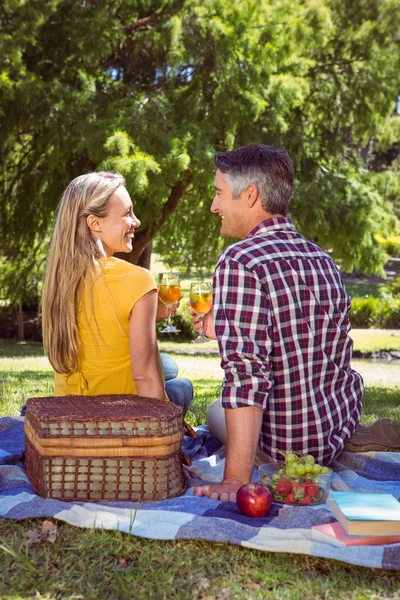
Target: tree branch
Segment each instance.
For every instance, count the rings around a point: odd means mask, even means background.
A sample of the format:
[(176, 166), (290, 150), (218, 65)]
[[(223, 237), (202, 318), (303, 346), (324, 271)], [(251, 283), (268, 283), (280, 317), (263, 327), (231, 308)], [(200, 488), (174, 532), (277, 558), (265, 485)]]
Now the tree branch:
[(313, 67), (309, 69), (309, 74), (318, 72), (322, 72), (331, 71), (333, 67), (337, 67), (341, 68), (345, 66), (349, 66), (356, 62), (363, 62), (367, 60), (367, 58), (363, 53), (359, 56), (351, 59), (347, 59), (332, 61), (331, 62), (319, 63)]
[(137, 264), (140, 257), (149, 242), (151, 242), (177, 208), (189, 185), (191, 180), (191, 172), (186, 172), (182, 180), (178, 181), (171, 189), (168, 199), (164, 205), (162, 211), (162, 215), (156, 231), (154, 227), (147, 227), (139, 231), (135, 235), (134, 246), (132, 251), (129, 255), (128, 261), (133, 264)]
[(156, 12), (148, 16), (142, 18), (137, 21), (129, 26), (125, 26), (124, 28), (127, 33), (130, 33), (139, 29), (143, 28), (147, 28), (154, 24), (159, 18), (160, 14)]
[[(165, 15), (169, 16), (175, 12), (178, 12), (184, 5), (186, 0), (177, 0), (174, 2), (167, 2), (164, 7), (147, 16), (140, 18), (136, 22), (124, 27), (124, 29), (128, 34), (141, 29), (150, 28), (163, 16)], [(121, 23), (122, 21), (121, 17), (120, 19)]]

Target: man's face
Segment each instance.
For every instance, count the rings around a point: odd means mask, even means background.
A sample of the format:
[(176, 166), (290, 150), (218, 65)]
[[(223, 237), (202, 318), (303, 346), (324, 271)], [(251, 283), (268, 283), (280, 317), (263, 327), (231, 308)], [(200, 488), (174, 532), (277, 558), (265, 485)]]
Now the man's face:
[(246, 205), (243, 200), (244, 192), (236, 200), (232, 196), (232, 187), (224, 180), (224, 173), (217, 169), (215, 180), (215, 195), (210, 209), (212, 213), (217, 213), (221, 218), (221, 227), (220, 232), (223, 236), (235, 238), (245, 238), (248, 232), (244, 232), (243, 223), (246, 209)]

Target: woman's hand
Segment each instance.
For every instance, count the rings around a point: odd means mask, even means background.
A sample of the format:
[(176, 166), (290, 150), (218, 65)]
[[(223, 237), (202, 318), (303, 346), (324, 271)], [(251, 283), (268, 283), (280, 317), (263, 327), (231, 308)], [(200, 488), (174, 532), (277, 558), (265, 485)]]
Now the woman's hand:
[[(211, 339), (216, 339), (213, 317), (213, 313), (212, 308), (203, 318), (203, 332), (205, 336)], [(195, 331), (198, 332), (200, 331), (200, 319), (191, 308), (188, 313), (191, 315)], [(190, 301), (185, 302), (190, 309), (191, 306)]]
[[(158, 303), (156, 317), (156, 323), (162, 322), (167, 319), (169, 315), (174, 315), (180, 305), (180, 301), (176, 301), (172, 306), (166, 306), (158, 297)], [(180, 297), (180, 300), (183, 296), (183, 293)]]

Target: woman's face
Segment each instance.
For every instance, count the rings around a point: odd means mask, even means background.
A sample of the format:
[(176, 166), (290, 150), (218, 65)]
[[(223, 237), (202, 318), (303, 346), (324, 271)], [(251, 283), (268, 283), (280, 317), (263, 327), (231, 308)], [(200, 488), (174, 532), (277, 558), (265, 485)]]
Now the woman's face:
[(132, 251), (132, 243), (136, 228), (140, 226), (140, 222), (133, 212), (133, 206), (129, 194), (124, 186), (120, 185), (111, 197), (109, 207), (109, 212), (107, 216), (99, 219), (99, 230), (96, 234), (102, 242), (107, 258), (117, 252), (128, 253)]

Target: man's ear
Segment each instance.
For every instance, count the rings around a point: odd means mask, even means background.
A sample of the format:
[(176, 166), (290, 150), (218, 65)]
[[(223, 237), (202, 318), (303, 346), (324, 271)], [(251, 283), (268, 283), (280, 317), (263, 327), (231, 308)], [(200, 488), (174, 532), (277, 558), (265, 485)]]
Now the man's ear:
[(97, 216), (93, 215), (88, 215), (87, 218), (87, 224), (89, 228), (92, 232), (97, 233), (101, 232), (102, 228), (101, 227), (101, 222)]
[(257, 201), (259, 197), (258, 189), (256, 185), (254, 184), (250, 184), (246, 190), (245, 194), (246, 194), (249, 207), (253, 207)]

